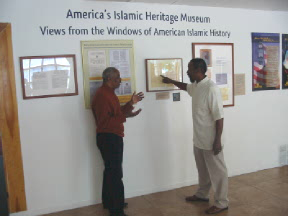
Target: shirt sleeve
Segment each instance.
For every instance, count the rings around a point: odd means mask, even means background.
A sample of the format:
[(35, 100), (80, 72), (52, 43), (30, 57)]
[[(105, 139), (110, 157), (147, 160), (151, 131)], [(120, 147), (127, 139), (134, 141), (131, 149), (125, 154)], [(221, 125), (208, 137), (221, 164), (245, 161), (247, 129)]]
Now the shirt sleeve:
[(191, 97), (192, 97), (193, 92), (194, 88), (194, 86), (191, 82), (191, 84), (187, 84), (186, 90)]
[(210, 110), (214, 121), (224, 118), (223, 104), (222, 100), (222, 96), (219, 88), (216, 86), (217, 87), (212, 87), (209, 89), (208, 98), (208, 102), (209, 108)]
[(133, 107), (128, 101), (125, 105), (121, 106), (121, 110), (123, 114), (124, 114), (132, 110), (133, 108)]

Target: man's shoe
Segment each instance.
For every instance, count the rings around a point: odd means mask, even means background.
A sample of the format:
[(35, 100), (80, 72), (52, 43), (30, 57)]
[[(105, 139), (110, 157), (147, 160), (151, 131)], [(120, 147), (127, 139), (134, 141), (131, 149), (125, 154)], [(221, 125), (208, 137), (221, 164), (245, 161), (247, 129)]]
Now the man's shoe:
[[(128, 203), (126, 201), (124, 204), (124, 208), (127, 208), (128, 207)], [(103, 204), (103, 208), (105, 209), (109, 209), (108, 208), (107, 206)]]
[(204, 212), (207, 214), (216, 214), (229, 209), (227, 208), (229, 207), (223, 208), (219, 208), (215, 206), (213, 206), (211, 207)]
[(191, 196), (189, 196), (185, 198), (186, 201), (191, 202), (209, 202), (209, 199), (206, 199), (198, 197), (195, 195)]
[(110, 214), (110, 216), (128, 216), (128, 215), (124, 213), (125, 214)]

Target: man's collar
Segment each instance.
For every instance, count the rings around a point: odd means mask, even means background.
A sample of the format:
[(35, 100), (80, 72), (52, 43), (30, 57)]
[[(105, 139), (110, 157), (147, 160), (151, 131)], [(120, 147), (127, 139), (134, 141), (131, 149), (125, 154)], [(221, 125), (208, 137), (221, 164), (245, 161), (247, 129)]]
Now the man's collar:
[(206, 75), (205, 78), (198, 82), (198, 84), (196, 81), (197, 86), (200, 86), (207, 82), (209, 79)]

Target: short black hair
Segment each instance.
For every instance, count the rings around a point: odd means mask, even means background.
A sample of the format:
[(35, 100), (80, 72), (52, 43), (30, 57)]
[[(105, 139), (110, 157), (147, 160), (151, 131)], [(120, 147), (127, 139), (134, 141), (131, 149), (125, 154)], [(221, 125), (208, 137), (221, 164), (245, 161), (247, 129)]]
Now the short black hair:
[(200, 71), (204, 74), (205, 74), (207, 70), (207, 66), (205, 61), (203, 60), (205, 59), (199, 58), (194, 58), (189, 62), (192, 63), (193, 63), (194, 69), (196, 69), (200, 68)]

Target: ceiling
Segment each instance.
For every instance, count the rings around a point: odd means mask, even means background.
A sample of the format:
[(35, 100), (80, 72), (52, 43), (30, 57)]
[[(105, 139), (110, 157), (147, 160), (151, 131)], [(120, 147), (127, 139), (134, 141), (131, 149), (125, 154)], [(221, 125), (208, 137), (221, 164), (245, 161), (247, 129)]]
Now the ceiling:
[(113, 2), (126, 2), (141, 3), (139, 2), (146, 3), (168, 4), (171, 5), (179, 5), (200, 6), (230, 8), (237, 8), (248, 9), (259, 10), (280, 11), (288, 11), (288, 0), (89, 0), (92, 1)]

